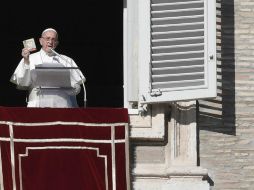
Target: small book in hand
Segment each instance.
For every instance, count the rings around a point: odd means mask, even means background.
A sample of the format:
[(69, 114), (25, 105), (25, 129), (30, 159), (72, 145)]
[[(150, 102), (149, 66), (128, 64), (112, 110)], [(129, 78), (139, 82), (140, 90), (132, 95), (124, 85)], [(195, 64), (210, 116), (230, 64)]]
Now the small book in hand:
[(35, 51), (36, 49), (36, 45), (34, 39), (35, 38), (29, 38), (31, 39), (24, 40), (23, 43), (24, 47), (28, 49), (30, 51)]

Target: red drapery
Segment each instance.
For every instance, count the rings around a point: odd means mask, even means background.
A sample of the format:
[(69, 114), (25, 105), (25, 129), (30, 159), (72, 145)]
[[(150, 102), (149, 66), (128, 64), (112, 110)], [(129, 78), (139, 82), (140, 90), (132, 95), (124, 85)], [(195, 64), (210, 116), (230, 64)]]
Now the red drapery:
[(101, 109), (91, 108), (74, 108), (70, 109), (66, 108), (16, 108), (0, 107), (0, 184), (2, 190), (49, 190), (53, 189), (70, 190), (129, 190), (128, 127), (128, 113), (126, 109), (115, 109), (105, 108)]

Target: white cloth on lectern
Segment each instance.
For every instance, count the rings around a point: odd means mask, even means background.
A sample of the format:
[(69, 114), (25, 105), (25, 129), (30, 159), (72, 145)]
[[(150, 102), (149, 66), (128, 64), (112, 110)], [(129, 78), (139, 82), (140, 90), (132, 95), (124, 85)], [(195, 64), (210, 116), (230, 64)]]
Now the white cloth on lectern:
[(71, 83), (73, 90), (65, 90), (67, 91), (61, 90), (43, 90), (34, 86), (33, 81), (31, 77), (31, 71), (36, 68), (34, 67), (43, 63), (60, 63), (67, 67), (78, 67), (74, 61), (74, 60), (64, 55), (60, 55), (66, 60), (64, 60), (56, 55), (48, 55), (45, 51), (41, 49), (40, 51), (35, 53), (31, 54), (29, 58), (30, 61), (29, 65), (24, 63), (24, 59), (21, 60), (13, 74), (10, 80), (12, 83), (16, 84), (18, 89), (28, 90), (29, 92), (27, 107), (77, 107), (76, 95), (80, 92), (82, 81), (85, 82), (85, 77), (79, 69), (70, 69)]

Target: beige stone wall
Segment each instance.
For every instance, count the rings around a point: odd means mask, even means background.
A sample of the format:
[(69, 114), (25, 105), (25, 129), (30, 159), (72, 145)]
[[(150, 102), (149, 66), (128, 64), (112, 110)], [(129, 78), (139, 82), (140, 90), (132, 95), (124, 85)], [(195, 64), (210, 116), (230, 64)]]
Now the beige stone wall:
[[(207, 170), (201, 167), (197, 167), (197, 145), (196, 136), (197, 132), (196, 123), (196, 101), (190, 101), (188, 102), (179, 102), (169, 105), (156, 104), (148, 107), (148, 111), (145, 116), (138, 115), (134, 116), (130, 116), (130, 126), (132, 130), (130, 142), (130, 159), (131, 185), (134, 190), (181, 190), (187, 190), (191, 189), (200, 190), (209, 190), (209, 185), (206, 180), (202, 180), (207, 174)], [(143, 137), (138, 137), (133, 133), (138, 132), (137, 128), (140, 128), (139, 134), (143, 134)], [(158, 128), (162, 128), (163, 132), (157, 129)], [(150, 124), (153, 127), (149, 127)]]
[(218, 55), (218, 97), (213, 100), (207, 100), (199, 101), (198, 125), (199, 129), (199, 162), (201, 166), (208, 169), (211, 184), (213, 190), (250, 190), (254, 189), (254, 0), (222, 0), (218, 2), (218, 17), (217, 21), (218, 37), (217, 43)]

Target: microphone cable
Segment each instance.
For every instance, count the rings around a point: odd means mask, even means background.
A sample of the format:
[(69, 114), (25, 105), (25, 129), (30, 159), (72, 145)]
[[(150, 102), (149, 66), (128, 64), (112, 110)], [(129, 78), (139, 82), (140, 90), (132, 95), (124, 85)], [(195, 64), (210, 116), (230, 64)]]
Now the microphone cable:
[[(75, 69), (74, 69), (80, 78), (82, 83), (84, 96), (84, 107), (86, 107), (87, 98), (86, 97), (86, 90), (83, 79), (79, 72)], [(72, 64), (71, 62), (70, 62), (65, 58), (61, 55), (51, 48), (50, 49), (51, 51), (58, 56), (72, 67), (75, 68)]]

